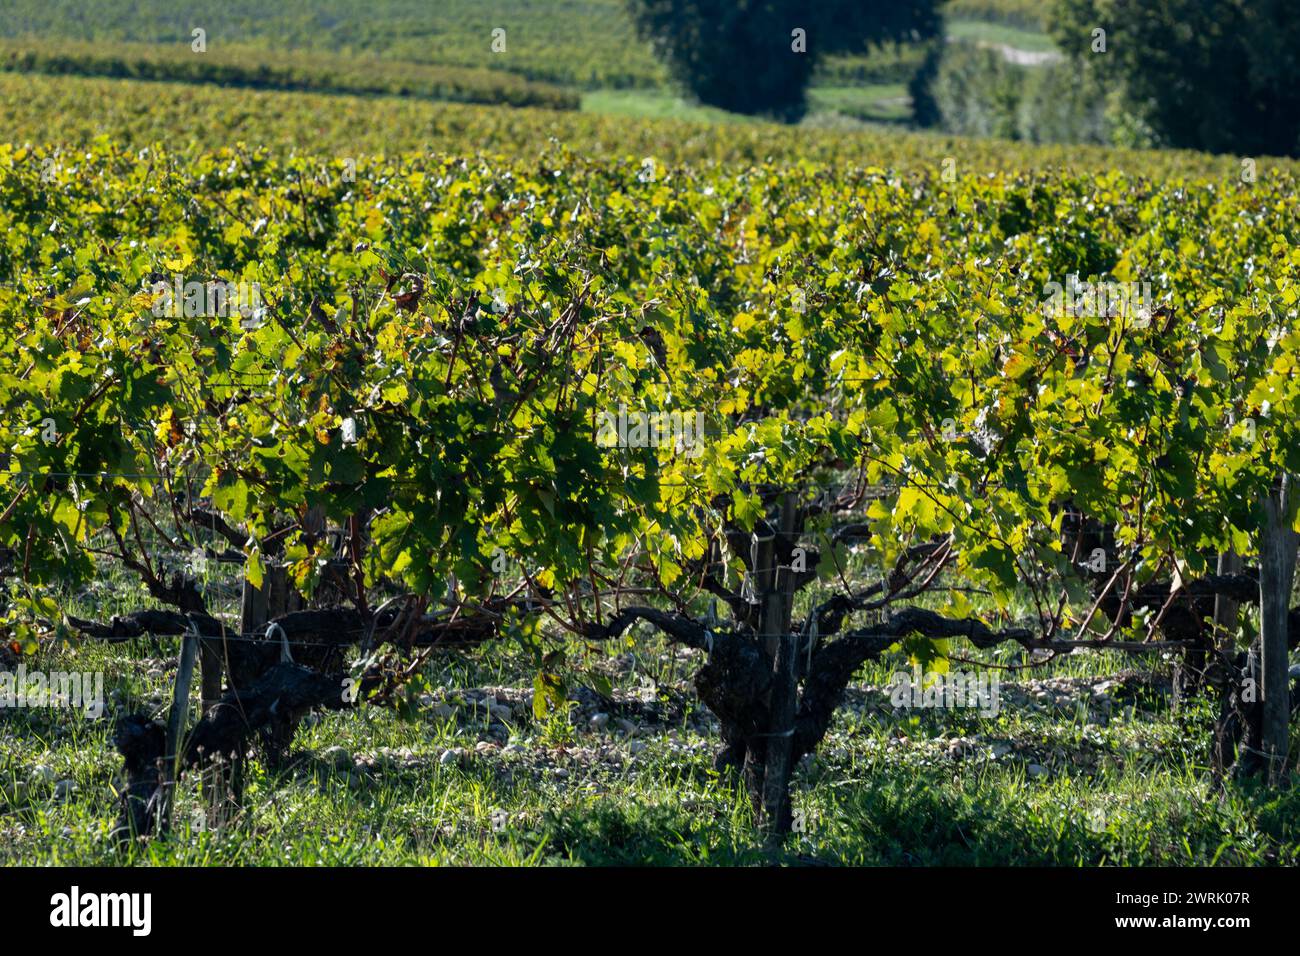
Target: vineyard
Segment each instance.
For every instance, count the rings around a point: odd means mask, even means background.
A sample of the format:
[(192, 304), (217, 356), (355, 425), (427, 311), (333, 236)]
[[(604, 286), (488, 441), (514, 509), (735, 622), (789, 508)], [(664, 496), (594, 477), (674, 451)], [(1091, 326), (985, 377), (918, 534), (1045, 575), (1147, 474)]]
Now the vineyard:
[[(662, 70), (637, 39), (620, 0), (551, 0), (525, 4), (512, 0), (443, 0), (435, 5), (415, 0), (377, 0), (362, 7), (342, 0), (315, 0), (302, 4), (268, 4), (245, 0), (187, 3), (183, 8), (163, 0), (56, 0), (46, 3), (12, 0), (0, 22), (0, 35), (27, 40), (66, 40), (188, 46), (192, 28), (205, 29), (213, 38), (213, 52), (227, 43), (251, 54), (256, 48), (278, 59), (284, 51), (311, 52), (326, 64), (336, 55), (511, 72), (526, 78), (572, 86), (649, 86), (662, 79)], [(508, 56), (482, 57), (483, 41), (494, 29), (508, 27)]]
[[(1300, 508), (1300, 168), (1293, 159), (971, 139), (812, 115), (794, 125), (714, 108), (709, 123), (589, 112), (591, 94), (658, 91), (667, 74), (615, 1), (443, 3), (221, 4), (210, 56), (186, 51), (192, 17), (159, 3), (20, 3), (0, 23), (0, 825), (0, 863), (67, 866), (689, 864), (1292, 866), (1300, 864), (1297, 758)], [(828, 56), (808, 81), (813, 105), (919, 68), (921, 38), (859, 55)], [(950, 10), (996, 30), (1038, 30), (1039, 7), (1019, 0), (954, 0)], [(498, 23), (508, 22), (509, 58), (482, 52)]]
[(0, 41), (0, 70), (61, 75), (78, 75), (215, 84), (228, 88), (252, 88), (401, 96), (447, 101), (576, 110), (580, 101), (576, 94), (544, 83), (529, 82), (504, 71), (390, 62), (371, 58), (334, 57), (324, 63), (315, 55), (281, 53), (271, 62), (259, 51), (246, 49), (222, 50), (197, 58), (188, 47), (160, 48), (143, 44), (45, 43), (38, 46), (22, 42)]
[[(100, 145), (68, 152), (7, 146), (0, 155), (4, 226), (3, 533), (11, 657), (49, 665), (194, 634), (203, 660), (204, 707), (182, 759), (206, 795), (255, 740), (267, 774), (286, 761), (298, 724), (332, 710), (448, 711), (455, 689), (429, 683), (448, 650), (501, 645), (533, 676), (524, 694), (475, 697), (486, 723), (554, 728), (573, 700), (604, 699), (592, 728), (620, 709), (701, 715), (717, 789), (734, 773), (744, 797), (730, 812), (790, 828), (786, 781), (827, 736), (855, 672), (885, 657), (941, 671), (951, 666), (1044, 667), (1091, 653), (1130, 674), (1173, 672), (1178, 725), (1201, 789), (1258, 761), (1262, 709), (1240, 702), (1260, 663), (1244, 651), (1259, 630), (1259, 553), (1277, 476), (1297, 469), (1295, 178), (1287, 169), (1192, 188), (1117, 174), (957, 177), (805, 162), (734, 167), (579, 156), (556, 145), (529, 158), (279, 158), (252, 148), (181, 152)], [(111, 740), (101, 732), (88, 809), (137, 833), (150, 830), (162, 731), (127, 674), (113, 691), (128, 784), (113, 801)], [(673, 695), (647, 703), (611, 683), (609, 647), (639, 656), (647, 639), (692, 672), (693, 704)], [(1068, 277), (1157, 278), (1145, 309), (1046, 308), (1045, 288)], [(276, 578), (303, 598), (255, 632), (241, 629), (240, 591), (269, 589)], [(253, 304), (212, 295), (235, 286), (260, 290)], [(1220, 554), (1244, 555), (1240, 570), (1219, 574)], [(477, 753), (448, 747), (439, 771)], [(1267, 854), (1294, 854), (1283, 829)], [(1231, 840), (1207, 851), (1242, 859)]]

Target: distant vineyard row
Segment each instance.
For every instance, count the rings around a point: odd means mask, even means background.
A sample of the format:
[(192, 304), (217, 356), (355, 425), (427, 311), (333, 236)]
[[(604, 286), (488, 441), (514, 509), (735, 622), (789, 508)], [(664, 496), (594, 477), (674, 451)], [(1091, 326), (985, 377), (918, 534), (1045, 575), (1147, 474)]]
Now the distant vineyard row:
[[(708, 126), (669, 120), (639, 120), (570, 112), (496, 109), (484, 106), (224, 88), (197, 85), (0, 73), (0, 95), (7, 107), (0, 115), (0, 141), (82, 146), (102, 136), (141, 147), (160, 142), (214, 149), (237, 142), (285, 153), (310, 143), (314, 152), (342, 157), (432, 150), (459, 154), (471, 149), (514, 156), (536, 154), (554, 137), (591, 156), (651, 158), (669, 162), (794, 163), (806, 160), (915, 173), (940, 173), (946, 159), (956, 179), (1002, 170), (1046, 177), (1062, 168), (1091, 172), (1121, 170), (1166, 182), (1187, 176), (1239, 182), (1243, 168), (1240, 159), (1180, 151), (1143, 152), (1088, 146), (1039, 146), (926, 134), (865, 131), (846, 132), (756, 123)], [(1259, 176), (1296, 169), (1294, 162), (1272, 160), (1258, 164)]]
[(271, 54), (257, 48), (221, 46), (202, 53), (192, 52), (186, 43), (164, 46), (111, 42), (33, 41), (0, 41), (0, 70), (54, 74), (218, 84), (223, 86), (355, 94), (382, 94), (469, 103), (543, 107), (553, 109), (577, 109), (581, 101), (576, 93), (548, 84), (528, 81), (508, 72), (479, 68), (452, 67), (304, 52)]
[[(228, 46), (257, 47), (274, 59), (284, 50), (314, 51), (325, 62), (337, 53), (450, 66), (512, 72), (526, 78), (577, 87), (657, 86), (665, 76), (645, 45), (637, 40), (622, 0), (584, 0), (522, 4), (508, 0), (375, 0), (362, 4), (341, 0), (310, 0), (292, 3), (264, 3), (259, 0), (208, 0), (180, 5), (163, 0), (12, 0), (0, 18), (0, 37), (139, 42), (188, 48), (192, 28), (205, 29), (212, 53)], [(494, 55), (490, 50), (493, 29), (506, 30), (506, 52)]]

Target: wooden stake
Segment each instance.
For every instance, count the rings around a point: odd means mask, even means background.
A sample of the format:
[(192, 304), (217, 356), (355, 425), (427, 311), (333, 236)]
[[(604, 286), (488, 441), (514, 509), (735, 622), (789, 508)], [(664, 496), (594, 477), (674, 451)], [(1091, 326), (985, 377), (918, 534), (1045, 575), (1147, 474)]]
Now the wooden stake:
[(175, 784), (179, 777), (180, 760), (183, 748), (185, 726), (188, 713), (190, 689), (200, 638), (197, 628), (191, 620), (191, 628), (182, 639), (181, 649), (168, 724), (164, 756), (163, 801), (159, 832), (165, 835), (170, 830), (174, 797)]
[[(797, 703), (796, 640), (790, 629), (794, 577), (789, 566), (775, 568), (764, 597), (762, 628), (773, 662), (773, 680), (769, 710), (769, 721), (764, 778), (765, 842), (769, 850), (779, 849), (789, 828), (790, 819), (789, 782), (791, 771), (792, 742)], [(787, 493), (783, 501), (781, 520), (781, 537), (786, 544), (793, 538), (796, 520), (796, 499), (794, 493)]]
[(288, 577), (288, 569), (285, 565), (270, 564), (265, 568), (262, 588), (255, 588), (245, 579), (242, 592), (240, 629), (242, 637), (261, 632), (269, 621), (286, 613), (304, 609), (305, 603), (301, 596), (291, 584)]
[(1262, 703), (1261, 748), (1270, 785), (1281, 786), (1285, 772), (1289, 746), (1288, 731), (1290, 703), (1288, 645), (1288, 608), (1297, 558), (1297, 535), (1291, 528), (1289, 500), (1293, 492), (1291, 476), (1283, 474), (1277, 488), (1265, 498), (1266, 523), (1261, 536), (1260, 559), (1261, 635), (1261, 695)]

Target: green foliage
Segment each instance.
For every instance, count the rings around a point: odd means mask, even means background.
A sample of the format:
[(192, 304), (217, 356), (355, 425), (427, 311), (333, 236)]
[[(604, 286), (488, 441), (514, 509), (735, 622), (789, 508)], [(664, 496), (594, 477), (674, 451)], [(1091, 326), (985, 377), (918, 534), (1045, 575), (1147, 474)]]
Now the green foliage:
[[(858, 471), (886, 494), (869, 508), (870, 549), (888, 567), (903, 547), (951, 533), (960, 552), (953, 569), (1007, 607), (1028, 588), (1046, 598), (1075, 576), (1060, 543), (1060, 502), (1067, 498), (1113, 531), (1136, 580), (1202, 572), (1206, 551), (1249, 548), (1259, 493), (1279, 470), (1298, 468), (1294, 310), (1298, 292), (1294, 176), (1284, 173), (1196, 190), (1117, 175), (897, 180), (879, 170), (760, 166), (738, 171), (583, 159), (562, 151), (519, 162), (420, 157), (361, 160), (351, 181), (343, 163), (233, 149), (186, 155), (97, 145), (70, 161), (46, 151), (1, 146), (0, 344), (12, 361), (0, 380), (3, 513), (0, 546), (27, 554), (22, 577), (37, 589), (90, 577), (92, 543), (126, 533), (125, 503), (194, 487), (261, 549), (285, 516), (318, 506), (337, 525), (361, 508), (378, 509), (365, 576), (436, 598), (454, 575), (469, 598), (494, 592), (493, 553), (508, 554), (537, 586), (571, 594), (578, 623), (596, 612), (588, 581), (618, 578), (631, 560), (647, 583), (697, 598), (688, 572), (728, 520), (748, 528), (762, 515), (756, 488), (817, 486)], [(259, 284), (267, 321), (248, 329), (238, 316), (159, 317), (147, 282), (161, 273)], [(1070, 274), (1152, 282), (1162, 319), (1144, 324), (1134, 315), (1043, 314), (1045, 286)], [(614, 447), (598, 439), (602, 418), (618, 411), (706, 416), (702, 447)], [(320, 556), (294, 535), (285, 542), (296, 580), (311, 580)]]
[(704, 103), (740, 113), (769, 115), (784, 120), (798, 119), (806, 109), (805, 92), (818, 59), (833, 53), (859, 52), (869, 46), (909, 41), (936, 35), (940, 24), (932, 2), (922, 0), (907, 3), (841, 2), (811, 5), (785, 0), (754, 0), (740, 4), (730, 0), (630, 0), (629, 5), (642, 35), (649, 39), (676, 79)]
[[(1293, 53), (1300, 41), (1300, 22), (1293, 4), (1284, 0), (1062, 0), (1051, 30), (1060, 47), (1094, 73), (1103, 87), (1120, 91), (1124, 108), (1148, 124), (1161, 144), (1249, 156), (1300, 154), (1300, 62)], [(1106, 30), (1106, 53), (1093, 52), (1094, 30)]]

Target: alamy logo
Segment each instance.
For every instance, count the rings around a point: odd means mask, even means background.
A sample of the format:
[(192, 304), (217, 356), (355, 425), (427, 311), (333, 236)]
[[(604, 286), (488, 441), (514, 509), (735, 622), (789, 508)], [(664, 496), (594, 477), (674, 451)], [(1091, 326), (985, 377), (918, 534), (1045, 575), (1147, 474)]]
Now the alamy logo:
[(996, 673), (979, 674), (974, 672), (924, 673), (918, 663), (911, 672), (899, 671), (894, 674), (888, 687), (892, 705), (897, 708), (919, 708), (978, 709), (981, 716), (988, 717), (996, 716), (1000, 709), (1000, 683)]
[(617, 412), (601, 412), (596, 443), (603, 447), (641, 448), (646, 447), (671, 447), (692, 460), (703, 453), (705, 418), (703, 412), (652, 412), (629, 411), (625, 405), (620, 404)]
[(102, 672), (54, 672), (28, 671), (25, 664), (20, 663), (15, 671), (0, 671), (0, 709), (29, 708), (59, 708), (80, 710), (91, 719), (101, 717), (105, 708)]
[(1153, 300), (1150, 282), (1080, 282), (1076, 274), (1066, 275), (1066, 283), (1048, 282), (1043, 287), (1044, 300), (1042, 308), (1044, 316), (1061, 318), (1065, 316), (1090, 317), (1126, 317), (1133, 320), (1135, 327), (1144, 328), (1150, 324), (1153, 308)]
[(264, 311), (259, 283), (211, 281), (205, 283), (193, 280), (186, 282), (178, 274), (170, 285), (163, 281), (155, 282), (151, 290), (158, 297), (151, 306), (154, 317), (178, 318), (207, 317), (225, 318), (235, 315), (242, 316), (241, 326), (251, 329), (260, 326)]
[(81, 893), (78, 886), (73, 885), (69, 893), (59, 893), (51, 897), (50, 925), (57, 928), (100, 927), (127, 927), (132, 929), (134, 936), (141, 937), (151, 935), (151, 893)]

